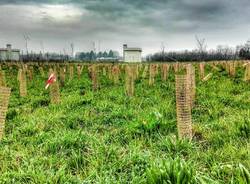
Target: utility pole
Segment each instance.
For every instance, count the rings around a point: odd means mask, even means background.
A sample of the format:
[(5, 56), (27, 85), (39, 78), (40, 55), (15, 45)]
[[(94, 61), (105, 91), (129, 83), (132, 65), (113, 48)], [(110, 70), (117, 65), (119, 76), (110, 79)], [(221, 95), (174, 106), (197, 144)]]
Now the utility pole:
[(70, 47), (71, 45), (71, 50), (72, 54), (71, 52), (72, 61), (74, 58), (74, 43), (71, 43)]
[(43, 41), (40, 41), (41, 50), (44, 56), (44, 54), (45, 53)]
[(161, 46), (162, 56), (163, 62), (165, 59), (165, 47), (164, 42), (161, 42)]
[(93, 48), (93, 52), (96, 53), (96, 46), (94, 41), (92, 42)]
[(24, 34), (23, 36), (25, 41), (25, 45), (27, 54), (28, 56), (28, 42), (30, 39), (30, 37), (29, 36)]
[(66, 61), (67, 54), (65, 48), (63, 48), (64, 58)]
[(45, 54), (43, 41), (40, 41), (41, 51), (42, 55), (42, 59), (44, 59), (44, 54)]
[(98, 53), (101, 51), (100, 46), (101, 48), (101, 43), (99, 39), (98, 42)]
[(26, 50), (27, 57), (27, 59), (29, 54), (28, 47), (28, 42), (30, 39), (30, 37), (29, 36), (24, 34), (23, 37), (24, 37)]

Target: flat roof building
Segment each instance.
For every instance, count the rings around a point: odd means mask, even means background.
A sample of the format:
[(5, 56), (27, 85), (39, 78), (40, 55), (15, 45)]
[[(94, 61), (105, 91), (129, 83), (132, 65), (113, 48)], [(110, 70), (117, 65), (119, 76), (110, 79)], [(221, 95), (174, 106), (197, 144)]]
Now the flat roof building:
[(123, 47), (123, 58), (124, 62), (140, 62), (142, 61), (141, 57), (142, 49), (140, 48), (131, 47), (127, 47), (127, 44), (124, 44)]
[(12, 49), (12, 48), (11, 44), (7, 44), (6, 48), (0, 48), (0, 60), (3, 61), (19, 61), (20, 59), (20, 50), (18, 49)]

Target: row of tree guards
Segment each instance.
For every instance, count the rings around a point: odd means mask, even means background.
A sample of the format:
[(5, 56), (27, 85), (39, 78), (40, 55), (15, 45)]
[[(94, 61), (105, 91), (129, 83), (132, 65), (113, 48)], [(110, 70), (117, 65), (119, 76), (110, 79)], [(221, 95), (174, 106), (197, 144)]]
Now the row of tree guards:
[[(123, 73), (125, 76), (125, 94), (130, 97), (135, 96), (135, 80), (140, 78), (144, 79), (148, 79), (148, 86), (154, 86), (156, 76), (160, 73), (163, 82), (167, 81), (170, 69), (173, 69), (175, 73), (176, 101), (177, 123), (178, 134), (179, 138), (183, 138), (192, 139), (192, 109), (195, 105), (196, 82), (195, 75), (195, 69), (197, 68), (199, 75), (199, 80), (206, 81), (212, 77), (213, 70), (220, 71), (221, 67), (225, 69), (230, 76), (236, 76), (236, 67), (245, 67), (244, 81), (250, 81), (250, 62), (246, 61), (237, 61), (235, 62), (220, 62), (198, 63), (194, 64), (188, 63), (173, 63), (169, 64), (165, 63), (137, 64), (66, 64), (34, 65), (34, 63), (26, 64), (18, 64), (8, 63), (3, 65), (8, 67), (9, 71), (16, 67), (18, 68), (18, 72), (17, 79), (19, 83), (19, 93), (22, 98), (28, 95), (27, 86), (27, 76), (29, 81), (33, 80), (34, 70), (33, 66), (37, 67), (42, 77), (46, 77), (46, 71), (48, 68), (48, 76), (53, 74), (60, 80), (56, 80), (49, 86), (51, 103), (56, 104), (60, 104), (60, 87), (64, 87), (67, 74), (69, 79), (73, 81), (75, 69), (80, 80), (84, 67), (87, 67), (89, 76), (92, 82), (92, 88), (94, 92), (100, 89), (100, 83), (99, 78), (101, 74), (111, 80), (112, 80), (114, 85), (118, 84)], [(5, 121), (11, 90), (6, 84), (5, 74), (0, 65), (0, 139), (2, 139), (5, 125)], [(206, 74), (205, 69), (207, 66), (211, 69), (211, 73)]]

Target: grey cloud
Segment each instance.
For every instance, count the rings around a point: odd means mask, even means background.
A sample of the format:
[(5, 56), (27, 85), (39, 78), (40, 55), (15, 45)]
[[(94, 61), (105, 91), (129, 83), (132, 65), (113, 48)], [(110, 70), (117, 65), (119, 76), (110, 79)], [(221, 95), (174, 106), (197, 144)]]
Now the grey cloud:
[[(228, 41), (228, 37), (237, 36), (239, 32), (243, 35), (239, 36), (238, 42), (242, 42), (244, 35), (249, 35), (249, 31), (250, 1), (246, 0), (179, 0), (98, 0), (27, 0), (1, 0), (0, 4), (0, 8), (9, 5), (21, 6), (26, 5), (38, 5), (49, 4), (54, 5), (58, 4), (71, 5), (89, 13), (83, 15), (78, 21), (72, 22), (56, 22), (53, 17), (45, 12), (40, 12), (42, 22), (39, 23), (32, 21), (34, 17), (30, 17), (31, 20), (24, 20), (29, 25), (24, 25), (20, 23), (12, 24), (5, 20), (1, 19), (2, 12), (0, 12), (0, 26), (2, 34), (9, 37), (20, 32), (32, 32), (32, 35), (38, 39), (43, 39), (48, 41), (52, 46), (56, 42), (62, 42), (62, 39), (69, 40), (80, 40), (84, 43), (95, 39), (99, 39), (106, 43), (106, 47), (113, 47), (118, 45), (125, 41), (137, 44), (140, 43), (152, 50), (153, 44), (146, 44), (154, 42), (160, 45), (159, 41), (164, 41), (169, 42), (171, 48), (175, 48), (183, 45), (181, 42), (185, 41), (189, 43), (186, 47), (191, 48), (196, 44), (189, 41), (193, 39), (195, 34), (200, 34), (213, 39), (217, 34), (221, 36), (219, 41)], [(10, 15), (11, 21), (21, 21), (22, 17), (15, 17), (15, 15)], [(211, 45), (214, 46), (219, 39), (211, 40)], [(237, 42), (237, 39), (233, 39), (233, 43)], [(19, 16), (23, 13), (19, 12)]]

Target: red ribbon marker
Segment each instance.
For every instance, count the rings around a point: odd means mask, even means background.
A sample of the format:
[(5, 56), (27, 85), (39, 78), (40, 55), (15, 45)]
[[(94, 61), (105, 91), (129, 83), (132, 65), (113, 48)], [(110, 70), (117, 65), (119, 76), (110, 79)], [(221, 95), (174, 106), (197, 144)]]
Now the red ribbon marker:
[(49, 77), (46, 83), (45, 89), (47, 89), (50, 85), (56, 81), (56, 77), (54, 73), (52, 73)]

